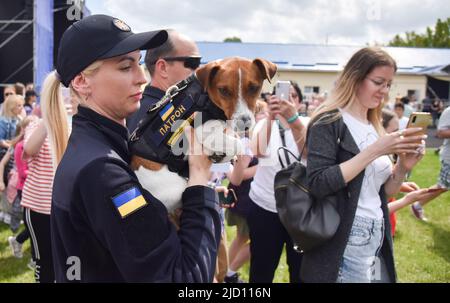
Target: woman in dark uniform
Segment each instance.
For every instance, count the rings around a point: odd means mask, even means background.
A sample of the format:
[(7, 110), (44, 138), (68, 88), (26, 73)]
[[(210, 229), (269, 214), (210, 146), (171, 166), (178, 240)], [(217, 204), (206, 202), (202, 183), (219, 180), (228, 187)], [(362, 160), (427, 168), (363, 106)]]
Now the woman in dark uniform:
[[(56, 280), (60, 282), (142, 282), (211, 282), (213, 278), (217, 249), (220, 238), (220, 224), (214, 191), (206, 186), (211, 162), (203, 155), (189, 155), (190, 180), (183, 196), (183, 211), (179, 233), (170, 222), (163, 204), (141, 187), (133, 171), (129, 168), (130, 158), (127, 141), (128, 133), (124, 119), (139, 108), (139, 102), (146, 79), (139, 65), (141, 49), (149, 49), (162, 44), (167, 38), (166, 30), (134, 34), (123, 21), (104, 15), (93, 15), (75, 23), (65, 31), (60, 43), (56, 70), (49, 75), (51, 81), (46, 81), (53, 90), (49, 102), (57, 108), (62, 103), (57, 92), (60, 83), (69, 88), (79, 97), (80, 103), (78, 114), (73, 117), (72, 132), (68, 141), (55, 140), (53, 149), (57, 167), (54, 183), (51, 219), (52, 246)], [(190, 140), (191, 150), (199, 147), (192, 136)], [(49, 133), (57, 132), (58, 128), (49, 124)]]

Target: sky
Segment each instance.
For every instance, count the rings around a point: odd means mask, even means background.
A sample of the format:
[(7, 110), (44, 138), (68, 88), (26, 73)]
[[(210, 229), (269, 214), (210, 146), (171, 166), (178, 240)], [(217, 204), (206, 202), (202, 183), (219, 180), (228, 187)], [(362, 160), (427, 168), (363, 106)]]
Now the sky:
[(433, 27), (438, 18), (447, 19), (450, 15), (450, 0), (444, 0), (248, 0), (86, 0), (86, 4), (93, 14), (107, 14), (121, 19), (131, 26), (133, 32), (138, 32), (166, 28), (171, 28), (189, 36), (196, 41), (222, 41), (226, 38), (236, 36), (244, 42), (289, 43), (345, 45), (387, 44), (395, 35), (409, 31), (424, 33), (427, 26)]

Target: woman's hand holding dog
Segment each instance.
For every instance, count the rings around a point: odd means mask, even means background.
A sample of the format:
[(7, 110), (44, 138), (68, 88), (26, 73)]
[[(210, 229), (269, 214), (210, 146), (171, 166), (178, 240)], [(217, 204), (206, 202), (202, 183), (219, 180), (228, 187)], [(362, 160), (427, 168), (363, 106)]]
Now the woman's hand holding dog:
[(190, 125), (185, 128), (185, 134), (189, 143), (189, 152), (188, 156), (189, 170), (189, 175), (188, 186), (192, 186), (199, 185), (206, 186), (208, 182), (210, 174), (210, 168), (212, 163), (206, 154), (203, 153), (203, 148), (196, 138), (194, 130)]

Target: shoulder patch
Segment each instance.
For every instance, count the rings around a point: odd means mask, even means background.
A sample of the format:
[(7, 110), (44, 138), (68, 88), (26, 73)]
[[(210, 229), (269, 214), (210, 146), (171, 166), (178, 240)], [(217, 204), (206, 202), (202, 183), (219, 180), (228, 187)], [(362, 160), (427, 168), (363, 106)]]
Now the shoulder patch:
[(117, 209), (122, 218), (122, 219), (135, 212), (148, 204), (137, 187), (133, 187), (111, 198), (114, 205)]

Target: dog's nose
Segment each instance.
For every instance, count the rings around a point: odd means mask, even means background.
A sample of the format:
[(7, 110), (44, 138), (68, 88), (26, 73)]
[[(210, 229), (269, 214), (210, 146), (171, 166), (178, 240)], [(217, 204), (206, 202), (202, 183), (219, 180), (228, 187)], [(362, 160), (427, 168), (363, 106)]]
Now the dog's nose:
[(239, 131), (245, 131), (250, 129), (252, 125), (252, 118), (248, 115), (241, 115), (237, 117), (236, 122), (236, 129)]

